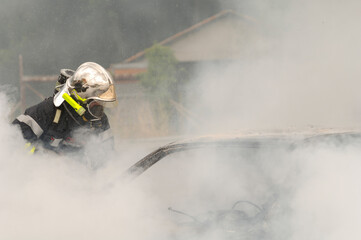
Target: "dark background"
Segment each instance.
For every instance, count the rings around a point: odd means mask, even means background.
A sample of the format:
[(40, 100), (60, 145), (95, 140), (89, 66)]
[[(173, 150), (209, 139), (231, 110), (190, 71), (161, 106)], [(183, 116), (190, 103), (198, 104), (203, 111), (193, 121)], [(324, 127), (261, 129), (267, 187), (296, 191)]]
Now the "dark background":
[(263, 0), (174, 0), (81, 0), (77, 1), (71, 0), (0, 0), (0, 71), (1, 83), (18, 85), (18, 57), (21, 53), (23, 57), (25, 75), (58, 74), (60, 68), (76, 68), (82, 63), (88, 61), (94, 61), (108, 68), (110, 64), (119, 62), (152, 45), (192, 25), (225, 9), (233, 9), (241, 14), (250, 15), (256, 19), (268, 14), (262, 10), (274, 7), (281, 10), (280, 5), (283, 1), (273, 3)]

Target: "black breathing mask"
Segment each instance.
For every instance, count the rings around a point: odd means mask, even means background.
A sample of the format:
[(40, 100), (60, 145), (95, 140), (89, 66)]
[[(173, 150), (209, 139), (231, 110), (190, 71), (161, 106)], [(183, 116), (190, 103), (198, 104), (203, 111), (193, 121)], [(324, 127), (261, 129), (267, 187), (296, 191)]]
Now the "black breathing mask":
[[(104, 113), (104, 103), (100, 101), (94, 100), (89, 100), (91, 101), (86, 104), (87, 112), (90, 116), (90, 121), (95, 121), (99, 120), (103, 117)], [(85, 117), (88, 119), (89, 116), (87, 116)]]

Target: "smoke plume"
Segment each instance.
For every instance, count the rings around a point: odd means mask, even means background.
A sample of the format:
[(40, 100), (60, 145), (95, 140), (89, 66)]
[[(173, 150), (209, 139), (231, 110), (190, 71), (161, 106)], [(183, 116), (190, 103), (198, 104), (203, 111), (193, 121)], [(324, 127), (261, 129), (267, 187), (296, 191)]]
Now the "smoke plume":
[[(360, 211), (357, 207), (361, 199), (361, 192), (357, 184), (360, 180), (360, 139), (351, 135), (309, 138), (291, 132), (285, 145), (280, 140), (274, 144), (242, 149), (212, 149), (179, 153), (162, 160), (131, 183), (125, 184), (119, 180), (120, 175), (132, 164), (162, 144), (164, 140), (150, 141), (125, 141), (116, 138), (116, 152), (97, 170), (90, 169), (87, 164), (72, 156), (60, 156), (49, 153), (29, 155), (22, 149), (25, 143), (18, 129), (10, 124), (6, 117), (10, 111), (9, 94), (0, 91), (0, 128), (2, 135), (0, 166), (0, 239), (155, 239), (176, 237), (215, 239), (219, 236), (218, 227), (204, 236), (189, 230), (198, 223), (191, 218), (201, 221), (222, 210), (230, 210), (237, 201), (249, 201), (260, 207), (272, 206), (266, 226), (257, 226), (272, 233), (275, 239), (357, 239), (360, 235)], [(190, 103), (190, 110), (201, 120), (201, 124), (184, 127), (186, 134), (235, 134), (246, 131), (257, 131), (261, 137), (265, 130), (299, 130), (311, 126), (323, 128), (359, 128), (360, 111), (359, 80), (360, 33), (359, 28), (361, 2), (354, 0), (345, 1), (307, 0), (303, 1), (277, 1), (273, 4), (260, 1), (235, 2), (238, 10), (255, 15), (262, 30), (261, 41), (266, 47), (261, 55), (254, 56), (220, 69), (215, 65), (199, 68), (198, 77), (190, 88), (197, 92), (199, 97)], [(247, 205), (251, 209), (243, 210), (250, 215), (254, 215), (258, 208)], [(168, 210), (169, 207), (192, 216), (187, 216)], [(235, 233), (232, 227), (226, 234)], [(237, 225), (235, 229), (242, 229), (243, 225)]]

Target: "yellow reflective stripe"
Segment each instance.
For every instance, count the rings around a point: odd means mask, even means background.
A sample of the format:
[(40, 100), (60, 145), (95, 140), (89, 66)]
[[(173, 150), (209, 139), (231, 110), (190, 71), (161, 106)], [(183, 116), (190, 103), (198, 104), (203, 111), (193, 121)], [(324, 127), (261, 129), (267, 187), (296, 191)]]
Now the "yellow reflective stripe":
[(31, 150), (30, 149), (29, 153), (32, 154), (35, 152), (36, 148), (33, 146)]
[(34, 147), (31, 143), (27, 142), (29, 143), (26, 143), (24, 149), (27, 150), (30, 146), (31, 148), (28, 153), (29, 154), (33, 154), (34, 153), (36, 149), (35, 146)]

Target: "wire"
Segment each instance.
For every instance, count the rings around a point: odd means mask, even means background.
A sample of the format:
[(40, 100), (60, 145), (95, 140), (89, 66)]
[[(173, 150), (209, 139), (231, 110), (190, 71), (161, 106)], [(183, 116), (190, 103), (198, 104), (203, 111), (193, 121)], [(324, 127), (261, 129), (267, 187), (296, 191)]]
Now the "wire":
[(257, 205), (249, 201), (239, 200), (241, 201), (238, 201), (235, 203), (234, 204), (232, 207), (232, 211), (239, 203), (247, 203), (255, 207), (256, 208), (261, 212), (263, 211), (263, 209)]
[(190, 215), (180, 211), (172, 209), (170, 206), (168, 209), (169, 211), (173, 211), (173, 212), (187, 216), (193, 219), (194, 221), (199, 222), (196, 218)]
[(82, 126), (75, 118), (69, 110), (66, 105), (66, 103), (63, 104), (66, 110), (73, 120), (80, 126)]

